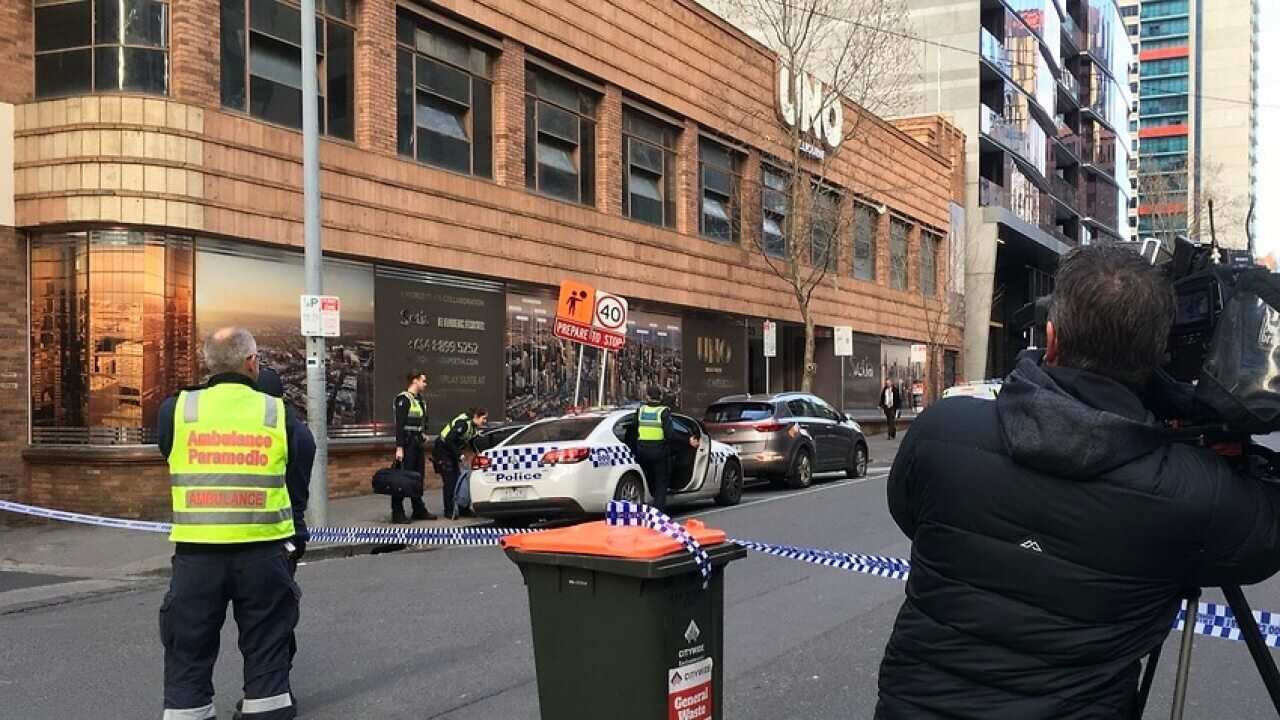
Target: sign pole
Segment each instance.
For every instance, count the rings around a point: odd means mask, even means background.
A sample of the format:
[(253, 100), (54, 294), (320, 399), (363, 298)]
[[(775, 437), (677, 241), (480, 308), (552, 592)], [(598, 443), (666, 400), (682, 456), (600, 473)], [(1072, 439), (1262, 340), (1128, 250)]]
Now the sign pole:
[[(320, 219), (319, 130), (315, 24), (315, 0), (301, 0), (302, 89), (304, 210), (305, 290), (308, 295), (322, 295), (322, 250)], [(325, 340), (323, 336), (306, 337), (307, 417), (315, 441), (316, 449), (310, 480), (309, 521), (312, 526), (327, 526), (328, 486), (327, 403), (325, 357)]]
[(840, 389), (840, 412), (845, 414), (846, 410), (845, 387), (845, 357), (841, 356), (841, 368), (840, 370), (841, 374)]
[(599, 384), (599, 398), (598, 405), (604, 407), (604, 398), (609, 351), (601, 349), (601, 362)]
[(770, 394), (770, 358), (766, 354), (765, 359), (765, 395)]
[(576, 409), (579, 404), (583, 367), (584, 345), (579, 344), (579, 348), (575, 386), (575, 392), (573, 405)]

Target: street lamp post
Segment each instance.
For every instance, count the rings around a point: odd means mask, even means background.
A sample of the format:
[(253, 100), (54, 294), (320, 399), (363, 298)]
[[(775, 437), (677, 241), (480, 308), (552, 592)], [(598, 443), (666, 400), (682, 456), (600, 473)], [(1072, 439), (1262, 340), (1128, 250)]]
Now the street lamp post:
[[(301, 0), (302, 84), (305, 272), (305, 292), (309, 295), (321, 295), (323, 291), (321, 228), (320, 224), (318, 103), (315, 0)], [(322, 526), (327, 524), (328, 487), (327, 468), (327, 409), (325, 342), (324, 336), (307, 336), (306, 340), (307, 360), (307, 408), (308, 424), (314, 436), (316, 449), (310, 484), (309, 514), (311, 525)]]

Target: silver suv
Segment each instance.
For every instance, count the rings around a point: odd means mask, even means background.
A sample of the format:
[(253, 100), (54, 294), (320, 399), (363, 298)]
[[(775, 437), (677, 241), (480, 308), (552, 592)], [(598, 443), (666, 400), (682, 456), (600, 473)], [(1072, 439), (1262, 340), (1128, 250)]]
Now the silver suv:
[(737, 447), (745, 475), (767, 478), (776, 483), (799, 489), (811, 485), (815, 473), (843, 471), (850, 477), (861, 477), (866, 474), (868, 459), (867, 442), (858, 424), (814, 394), (792, 392), (767, 395), (739, 395), (722, 398), (707, 408), (704, 419), (705, 430), (713, 439)]

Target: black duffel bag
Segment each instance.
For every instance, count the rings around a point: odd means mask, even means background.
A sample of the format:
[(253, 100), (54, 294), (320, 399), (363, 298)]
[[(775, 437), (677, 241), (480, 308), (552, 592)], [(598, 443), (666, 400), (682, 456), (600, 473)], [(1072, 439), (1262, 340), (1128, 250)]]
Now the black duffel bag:
[(372, 478), (372, 489), (375, 494), (409, 497), (417, 497), (423, 495), (424, 489), (422, 473), (402, 468), (398, 462), (389, 467), (380, 469), (375, 472)]

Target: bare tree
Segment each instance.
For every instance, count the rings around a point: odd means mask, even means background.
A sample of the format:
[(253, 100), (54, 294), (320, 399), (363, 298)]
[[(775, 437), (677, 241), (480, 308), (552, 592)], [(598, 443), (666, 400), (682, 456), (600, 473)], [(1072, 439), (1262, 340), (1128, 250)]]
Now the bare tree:
[[(815, 324), (810, 306), (815, 291), (835, 270), (851, 218), (847, 194), (829, 179), (833, 160), (841, 153), (858, 153), (869, 146), (867, 113), (890, 115), (904, 108), (911, 77), (901, 69), (917, 64), (917, 52), (903, 39), (909, 36), (907, 9), (904, 0), (702, 0), (703, 4), (760, 41), (777, 55), (778, 109), (771, 102), (762, 109), (725, 103), (727, 119), (751, 135), (763, 127), (776, 127), (779, 113), (784, 119), (785, 135), (775, 138), (785, 151), (767, 160), (761, 180), (745, 178), (742, 188), (761, 200), (763, 227), (746, 227), (738, 236), (747, 238), (771, 272), (785, 283), (796, 303), (805, 331), (802, 391), (811, 391), (815, 374)], [(846, 103), (852, 102), (855, 112), (846, 112)], [(858, 190), (869, 195), (875, 190), (863, 187)]]
[[(924, 318), (926, 340), (925, 385), (925, 405), (932, 404), (940, 395), (943, 360), (946, 349), (957, 345), (963, 320), (963, 307), (957, 313), (956, 304), (962, 301), (963, 295), (956, 293), (951, 286), (952, 270), (957, 250), (962, 254), (964, 249), (956, 242), (926, 232), (921, 235), (920, 247), (921, 257), (921, 277), (918, 286)], [(944, 243), (948, 252), (943, 253)], [(940, 265), (945, 262), (945, 268)]]
[[(1248, 212), (1248, 198), (1228, 193), (1223, 177), (1223, 166), (1211, 160), (1202, 160), (1200, 164), (1200, 180), (1198, 193), (1188, 187), (1189, 181), (1185, 168), (1177, 168), (1172, 172), (1142, 174), (1139, 178), (1140, 218), (1148, 229), (1146, 235), (1170, 242), (1176, 237), (1184, 235), (1193, 242), (1208, 242), (1210, 238), (1209, 201), (1214, 204), (1214, 224), (1224, 245), (1238, 245), (1243, 247), (1244, 227)], [(1226, 238), (1236, 238), (1235, 242)]]

